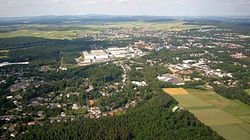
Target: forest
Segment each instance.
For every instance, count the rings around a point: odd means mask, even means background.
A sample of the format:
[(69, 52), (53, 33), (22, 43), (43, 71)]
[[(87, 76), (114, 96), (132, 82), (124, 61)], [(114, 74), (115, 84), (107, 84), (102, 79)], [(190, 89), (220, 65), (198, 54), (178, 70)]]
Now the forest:
[(250, 98), (249, 94), (245, 91), (244, 90), (244, 89), (237, 87), (239, 88), (235, 87), (229, 87), (221, 86), (213, 85), (214, 91), (216, 92), (222, 96), (229, 99), (237, 99), (244, 103), (248, 105), (250, 105)]
[[(97, 120), (81, 119), (71, 122), (47, 124), (43, 126), (30, 127), (28, 130), (30, 132), (22, 134), (15, 139), (24, 140), (35, 139), (39, 140), (58, 139), (95, 139), (99, 140), (104, 139), (169, 139), (181, 139), (179, 140), (188, 139), (195, 139), (200, 140), (204, 139), (219, 140), (224, 138), (219, 136), (212, 130), (208, 127), (203, 124), (189, 112), (184, 110), (174, 113), (170, 110), (176, 102), (172, 97), (159, 93), (159, 95), (155, 96), (151, 99), (147, 101), (143, 102), (137, 106), (133, 108), (129, 109), (127, 113), (116, 117), (105, 117)], [(22, 132), (22, 126), (18, 129)]]

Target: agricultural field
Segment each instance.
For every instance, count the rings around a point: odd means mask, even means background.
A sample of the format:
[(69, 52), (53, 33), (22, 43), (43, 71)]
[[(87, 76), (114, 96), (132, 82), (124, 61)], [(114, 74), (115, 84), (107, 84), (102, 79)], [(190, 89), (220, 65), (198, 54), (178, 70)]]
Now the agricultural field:
[(194, 25), (186, 24), (185, 22), (181, 21), (177, 20), (179, 21), (163, 22), (156, 23), (152, 22), (153, 23), (149, 22), (117, 22), (107, 23), (102, 26), (98, 25), (86, 25), (85, 27), (91, 28), (94, 29), (98, 29), (115, 28), (135, 28), (139, 29), (140, 28), (150, 30), (160, 30), (177, 31), (181, 31), (193, 29), (210, 28), (215, 26)]
[(181, 88), (167, 88), (163, 90), (165, 91), (163, 92), (165, 92), (171, 95), (184, 95), (189, 94), (185, 89)]
[(0, 50), (0, 59), (9, 58), (6, 54), (10, 51), (8, 50)]
[[(250, 131), (250, 107), (237, 100), (229, 100), (212, 91), (207, 90), (189, 89), (182, 89), (178, 88), (174, 89), (172, 88), (170, 89), (164, 89), (164, 91), (174, 97), (178, 101), (181, 108), (188, 110), (196, 116), (200, 121), (209, 126), (213, 129), (220, 135), (229, 140), (236, 140), (240, 137), (243, 140), (249, 140), (250, 136), (249, 129)], [(189, 94), (173, 94), (174, 90), (178, 93), (186, 91)]]
[(5, 53), (9, 52), (9, 50), (0, 50), (0, 53)]

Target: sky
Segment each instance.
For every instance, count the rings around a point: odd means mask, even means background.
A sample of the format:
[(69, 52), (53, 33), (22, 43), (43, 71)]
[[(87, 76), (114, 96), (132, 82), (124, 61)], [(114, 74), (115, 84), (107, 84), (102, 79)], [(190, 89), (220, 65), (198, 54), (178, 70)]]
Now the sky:
[(165, 16), (235, 16), (239, 15), (250, 16), (250, 0), (0, 0), (0, 17), (15, 17), (32, 16), (55, 15), (78, 15), (97, 14), (120, 15), (142, 15)]

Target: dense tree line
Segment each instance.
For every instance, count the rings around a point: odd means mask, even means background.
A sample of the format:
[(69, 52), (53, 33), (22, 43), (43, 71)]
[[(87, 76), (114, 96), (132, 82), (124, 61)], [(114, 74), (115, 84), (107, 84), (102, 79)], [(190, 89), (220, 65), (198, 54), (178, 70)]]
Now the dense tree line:
[[(8, 51), (5, 58), (0, 58), (0, 62), (14, 62), (27, 61), (40, 64), (47, 63), (45, 64), (59, 62), (62, 59), (63, 64), (74, 64), (76, 63), (75, 58), (79, 56), (81, 51), (84, 51), (94, 49), (103, 49), (113, 45), (116, 46), (125, 46), (132, 42), (125, 42), (115, 41), (93, 41), (92, 39), (88, 38), (82, 38), (70, 40), (64, 40), (50, 39), (34, 37), (14, 37), (12, 38), (1, 38), (0, 41), (0, 50), (8, 50)], [(95, 44), (94, 46), (92, 45)]]
[(243, 89), (235, 87), (229, 87), (221, 86), (213, 85), (214, 91), (224, 97), (230, 99), (237, 99), (241, 101), (246, 104), (250, 105), (250, 97)]
[(4, 114), (7, 110), (14, 107), (15, 105), (14, 106), (13, 102), (10, 101), (5, 98), (9, 95), (5, 93), (8, 93), (9, 89), (8, 88), (12, 83), (13, 85), (16, 79), (16, 77), (11, 76), (7, 78), (6, 79), (5, 83), (1, 83), (0, 86), (0, 96), (1, 94), (0, 99), (0, 115)]

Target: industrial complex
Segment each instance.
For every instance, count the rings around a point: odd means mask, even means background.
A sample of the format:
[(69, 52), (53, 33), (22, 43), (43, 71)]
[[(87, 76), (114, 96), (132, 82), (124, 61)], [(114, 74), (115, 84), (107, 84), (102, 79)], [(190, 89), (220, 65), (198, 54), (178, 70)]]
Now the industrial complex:
[(120, 58), (126, 58), (128, 59), (133, 58), (140, 57), (146, 54), (140, 50), (141, 49), (130, 47), (124, 47), (120, 48), (116, 47), (112, 47), (104, 50), (99, 50), (83, 51), (82, 54), (79, 58), (76, 58), (78, 65), (82, 66), (89, 65), (100, 62), (106, 62), (114, 60)]

